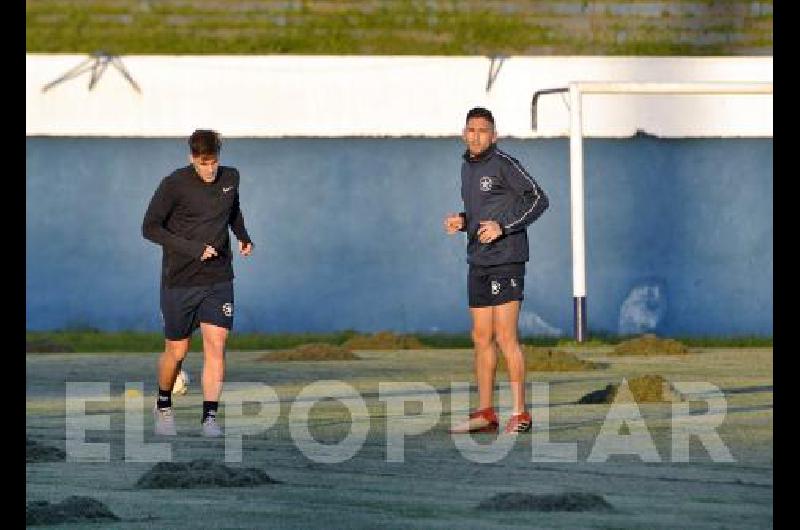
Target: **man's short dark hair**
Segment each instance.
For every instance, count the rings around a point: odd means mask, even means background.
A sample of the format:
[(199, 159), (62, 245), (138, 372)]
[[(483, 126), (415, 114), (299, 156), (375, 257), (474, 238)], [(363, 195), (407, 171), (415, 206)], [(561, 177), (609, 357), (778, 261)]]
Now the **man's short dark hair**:
[(466, 122), (475, 117), (483, 118), (490, 122), (494, 128), (495, 123), (494, 118), (492, 114), (488, 109), (481, 107), (475, 107), (468, 111), (466, 118)]
[(190, 151), (193, 156), (210, 155), (218, 155), (221, 148), (221, 141), (220, 136), (216, 131), (203, 129), (198, 129), (193, 132), (188, 141)]

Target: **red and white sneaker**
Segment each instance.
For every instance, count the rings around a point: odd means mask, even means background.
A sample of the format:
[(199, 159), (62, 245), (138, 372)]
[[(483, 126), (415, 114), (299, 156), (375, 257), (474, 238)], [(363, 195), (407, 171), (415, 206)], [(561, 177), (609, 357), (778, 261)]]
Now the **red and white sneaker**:
[(508, 421), (504, 430), (504, 434), (511, 434), (531, 431), (532, 425), (532, 416), (527, 412), (517, 414), (513, 414)]
[(476, 410), (469, 414), (468, 420), (457, 425), (450, 429), (449, 432), (455, 434), (476, 433), (480, 433), (484, 432), (493, 433), (498, 431), (499, 422), (493, 407)]

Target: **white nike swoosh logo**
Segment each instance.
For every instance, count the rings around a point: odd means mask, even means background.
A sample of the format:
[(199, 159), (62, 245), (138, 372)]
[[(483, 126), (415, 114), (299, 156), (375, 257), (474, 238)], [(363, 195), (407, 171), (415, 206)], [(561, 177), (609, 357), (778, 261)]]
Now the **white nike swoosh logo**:
[(231, 187), (223, 187), (222, 190), (224, 194), (234, 188), (232, 187), (234, 186), (229, 186)]

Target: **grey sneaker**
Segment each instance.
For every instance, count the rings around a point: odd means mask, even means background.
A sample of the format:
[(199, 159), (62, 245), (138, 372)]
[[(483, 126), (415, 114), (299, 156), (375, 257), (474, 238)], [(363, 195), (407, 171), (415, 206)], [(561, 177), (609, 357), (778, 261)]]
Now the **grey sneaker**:
[(202, 433), (204, 437), (223, 437), (223, 432), (216, 420), (216, 417), (213, 415), (208, 415), (202, 425)]
[(167, 436), (176, 436), (177, 434), (174, 415), (171, 407), (163, 408), (159, 408), (155, 406), (153, 411), (155, 423), (154, 428), (155, 434)]

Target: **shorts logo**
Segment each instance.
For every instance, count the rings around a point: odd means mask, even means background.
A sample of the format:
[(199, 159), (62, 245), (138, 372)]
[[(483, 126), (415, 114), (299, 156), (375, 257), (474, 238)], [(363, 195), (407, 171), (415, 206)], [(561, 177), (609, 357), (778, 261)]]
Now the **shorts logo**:
[(516, 288), (517, 286), (517, 284), (516, 279), (512, 278), (511, 277), (510, 282), (511, 287)]
[(497, 280), (492, 280), (491, 283), (491, 289), (492, 295), (496, 295), (500, 293), (501, 287), (500, 282), (496, 281)]
[(492, 187), (492, 178), (487, 176), (485, 176), (480, 178), (480, 190), (486, 192), (491, 191)]
[(222, 306), (222, 310), (223, 314), (227, 317), (231, 317), (233, 314), (233, 304), (231, 303), (224, 303)]

